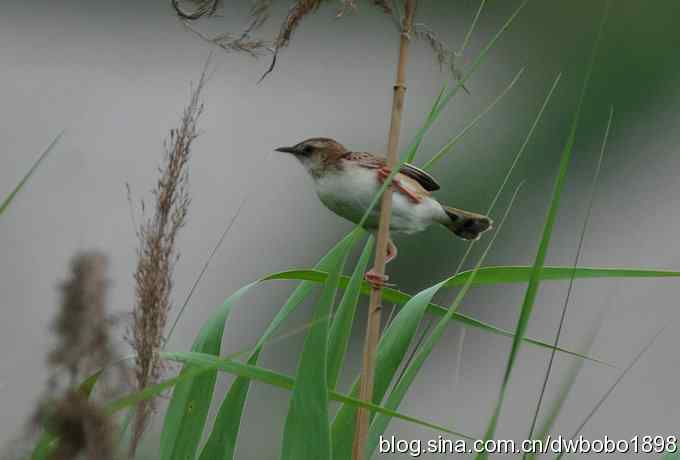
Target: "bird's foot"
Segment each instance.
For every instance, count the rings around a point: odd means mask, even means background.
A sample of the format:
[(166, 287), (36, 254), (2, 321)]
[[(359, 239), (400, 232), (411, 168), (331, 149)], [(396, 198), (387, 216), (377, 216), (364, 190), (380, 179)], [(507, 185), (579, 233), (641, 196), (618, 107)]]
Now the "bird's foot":
[[(392, 185), (407, 197), (411, 201), (416, 204), (419, 204), (422, 200), (422, 198), (414, 193), (403, 185), (400, 180), (395, 177), (392, 181)], [(377, 175), (378, 179), (381, 184), (388, 178), (391, 172), (389, 167), (384, 166), (377, 170)]]
[(373, 269), (367, 272), (366, 272), (364, 277), (367, 282), (375, 289), (381, 289), (385, 287), (390, 287), (395, 285), (386, 282), (389, 278), (387, 275), (378, 273)]

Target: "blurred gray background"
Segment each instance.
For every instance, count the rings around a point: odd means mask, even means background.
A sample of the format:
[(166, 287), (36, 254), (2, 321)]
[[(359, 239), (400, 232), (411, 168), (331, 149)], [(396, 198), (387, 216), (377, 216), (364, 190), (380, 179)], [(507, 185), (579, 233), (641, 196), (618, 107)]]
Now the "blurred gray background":
[[(0, 445), (19, 434), (46, 380), (45, 358), (53, 339), (47, 332), (58, 305), (58, 284), (66, 276), (68, 259), (79, 249), (98, 248), (110, 255), (110, 307), (122, 315), (132, 307), (136, 238), (124, 185), (129, 182), (135, 203), (153, 187), (165, 136), (177, 122), (211, 47), (183, 28), (165, 1), (4, 1), (0, 21), (0, 100), (0, 140), (0, 196), (5, 196), (57, 133), (67, 130), (62, 141), (0, 221), (2, 315), (0, 325)], [(182, 257), (176, 268), (175, 304), (181, 303), (217, 239), (245, 195), (248, 201), (198, 289), (168, 348), (186, 351), (204, 320), (232, 291), (266, 273), (313, 265), (351, 226), (321, 207), (302, 168), (289, 157), (270, 154), (273, 148), (314, 136), (330, 136), (357, 150), (384, 151), (398, 41), (393, 23), (366, 2), (359, 2), (359, 13), (336, 20), (332, 5), (305, 19), (270, 77), (256, 85), (270, 61), (216, 51), (212, 62), (216, 70), (203, 94), (206, 107), (191, 163), (191, 205), (189, 221), (179, 240)], [(586, 102), (548, 264), (571, 264), (610, 105), (616, 114), (581, 263), (592, 266), (680, 268), (680, 246), (675, 244), (680, 221), (675, 206), (680, 187), (678, 57), (680, 5), (673, 0), (615, 0)], [(425, 142), (416, 163), (422, 163), (487, 105), (524, 65), (527, 69), (515, 88), (434, 170), (444, 187), (437, 197), (455, 206), (481, 211), (486, 210), (556, 75), (562, 71), (562, 81), (494, 214), (498, 218), (518, 182), (526, 180), (518, 202), (485, 264), (529, 264), (533, 260), (550, 191), (602, 10), (602, 1), (531, 1), (467, 84), (471, 94), (458, 94)], [(576, 281), (562, 339), (563, 347), (578, 349), (594, 320), (605, 310), (605, 320), (591, 354), (623, 367), (663, 325), (669, 327), (583, 430), (586, 437), (628, 438), (636, 434), (678, 434), (677, 382), (680, 376), (676, 334), (678, 282), (672, 279)], [(473, 330), (466, 331), (457, 386), (454, 377), (461, 329), (453, 323), (422, 371), (400, 411), (475, 435), (482, 435), (496, 399), (511, 340)], [(453, 273), (466, 247), (439, 228), (419, 235), (397, 239), (401, 256), (389, 267), (392, 281), (412, 293)], [(237, 458), (277, 459), (288, 393), (254, 384), (242, 428)], [(527, 434), (549, 353), (526, 345), (518, 358), (496, 437), (523, 439)], [(252, 346), (294, 285), (272, 282), (243, 298), (228, 323), (223, 349), (226, 354)], [(446, 76), (425, 44), (418, 41), (412, 48), (401, 146), (414, 135)], [(586, 362), (553, 432), (570, 435), (618, 375), (618, 371)], [(461, 311), (504, 328), (514, 329), (525, 286), (521, 285), (475, 288)], [(457, 49), (479, 4), (474, 0), (422, 2), (418, 17)], [(552, 342), (568, 283), (543, 283), (527, 335)], [(461, 64), (468, 65), (520, 2), (489, 1)], [(292, 374), (303, 337), (298, 335), (266, 351), (260, 364)], [(223, 17), (196, 24), (207, 33), (239, 30), (247, 20), (248, 1), (229, 5)], [(344, 380), (348, 383), (358, 368), (364, 326), (359, 317)], [(439, 434), (398, 421), (388, 429), (402, 438), (433, 438)], [(553, 397), (570, 359), (558, 356), (547, 398)], [(287, 6), (283, 2), (262, 34), (274, 35)], [(283, 330), (291, 330), (309, 318), (311, 305), (295, 314)], [(485, 244), (479, 244), (467, 265), (473, 264)], [(448, 302), (454, 293), (446, 292), (438, 300)]]

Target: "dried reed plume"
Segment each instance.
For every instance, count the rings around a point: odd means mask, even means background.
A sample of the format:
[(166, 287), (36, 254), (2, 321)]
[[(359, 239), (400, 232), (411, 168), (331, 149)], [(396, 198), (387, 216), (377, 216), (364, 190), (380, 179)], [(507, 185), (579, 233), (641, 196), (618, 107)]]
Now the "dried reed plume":
[[(136, 385), (139, 390), (157, 382), (162, 372), (159, 356), (168, 314), (171, 307), (171, 295), (173, 284), (173, 268), (179, 256), (176, 246), (177, 233), (185, 224), (190, 201), (188, 190), (188, 162), (190, 158), (192, 142), (198, 137), (197, 122), (203, 110), (199, 97), (207, 77), (207, 63), (198, 83), (191, 91), (190, 101), (184, 111), (178, 129), (172, 129), (164, 145), (165, 153), (159, 179), (153, 192), (153, 214), (140, 227), (138, 233), (139, 243), (137, 268), (134, 277), (136, 284), (136, 301), (133, 313), (133, 322), (128, 339), (136, 353), (135, 369)], [(133, 454), (144, 431), (150, 415), (154, 408), (153, 400), (148, 400), (138, 405), (133, 427), (131, 454)]]
[(73, 386), (84, 372), (104, 366), (110, 362), (113, 355), (109, 339), (110, 320), (106, 315), (105, 304), (108, 281), (105, 276), (107, 260), (105, 255), (92, 251), (76, 255), (71, 262), (71, 277), (61, 285), (62, 297), (62, 306), (55, 320), (53, 327), (58, 337), (58, 344), (49, 356), (49, 363), (53, 369), (65, 369), (68, 373)]
[(46, 429), (59, 439), (56, 447), (49, 457), (50, 460), (71, 460), (79, 458), (85, 458), (89, 460), (113, 460), (115, 456), (115, 445), (113, 439), (114, 428), (110, 419), (95, 402), (88, 399), (87, 395), (77, 390), (71, 390), (65, 394), (63, 398), (57, 402), (44, 418)]
[[(113, 423), (95, 400), (89, 397), (89, 392), (79, 389), (76, 382), (93, 369), (101, 370), (111, 363), (114, 353), (109, 340), (110, 319), (106, 315), (106, 292), (108, 284), (106, 277), (107, 258), (99, 252), (91, 251), (78, 254), (72, 259), (70, 278), (61, 285), (62, 298), (61, 307), (53, 326), (58, 338), (57, 346), (48, 356), (48, 365), (51, 373), (46, 394), (42, 399), (31, 425), (33, 429), (43, 428), (57, 438), (55, 445), (48, 453), (49, 460), (67, 460), (81, 458), (92, 460), (109, 460), (114, 458)], [(62, 377), (65, 373), (68, 377), (68, 383)]]

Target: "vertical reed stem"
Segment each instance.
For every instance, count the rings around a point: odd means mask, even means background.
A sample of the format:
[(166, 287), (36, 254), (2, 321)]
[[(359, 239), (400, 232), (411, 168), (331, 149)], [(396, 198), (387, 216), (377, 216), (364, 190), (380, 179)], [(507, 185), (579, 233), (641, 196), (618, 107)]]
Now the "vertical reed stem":
[[(400, 39), (399, 57), (393, 95), (393, 100), (387, 152), (387, 167), (393, 169), (397, 164), (397, 150), (400, 136), (401, 120), (406, 90), (405, 75), (416, 0), (405, 0), (405, 11)], [(371, 292), (363, 356), (363, 368), (360, 386), (360, 399), (371, 402), (373, 398), (373, 386), (376, 352), (380, 336), (381, 318), (381, 289), (375, 286)], [(374, 266), (373, 271), (379, 274), (385, 274), (385, 259), (389, 238), (389, 228), (392, 205), (392, 187), (388, 187), (381, 199), (381, 208)], [(353, 450), (353, 460), (365, 460), (365, 455), (369, 424), (369, 411), (360, 407), (357, 412)]]

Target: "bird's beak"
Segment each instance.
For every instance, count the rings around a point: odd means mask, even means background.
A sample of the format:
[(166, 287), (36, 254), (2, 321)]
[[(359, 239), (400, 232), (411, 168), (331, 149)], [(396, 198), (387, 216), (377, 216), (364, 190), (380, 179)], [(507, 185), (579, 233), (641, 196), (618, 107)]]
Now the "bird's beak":
[(298, 153), (298, 151), (293, 147), (278, 147), (280, 148), (276, 148), (275, 151), (280, 152), (294, 154)]

